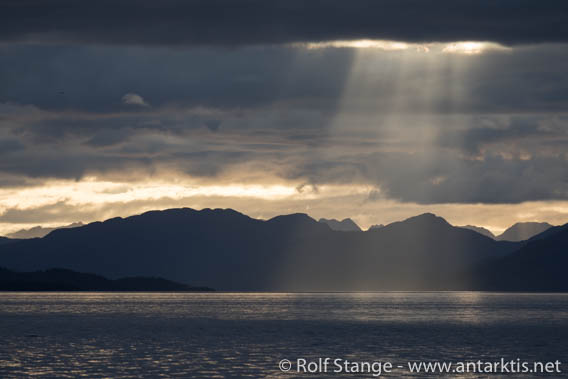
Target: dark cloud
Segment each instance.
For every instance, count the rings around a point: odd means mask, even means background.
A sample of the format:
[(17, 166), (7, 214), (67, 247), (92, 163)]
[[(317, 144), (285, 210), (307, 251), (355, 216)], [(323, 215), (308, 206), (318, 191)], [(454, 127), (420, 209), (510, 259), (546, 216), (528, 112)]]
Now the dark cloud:
[[(535, 200), (568, 200), (567, 154), (568, 146), (568, 117), (544, 113), (505, 115), (499, 114), (449, 115), (393, 115), (394, 121), (379, 116), (340, 113), (338, 124), (327, 128), (311, 128), (313, 122), (326, 124), (312, 114), (295, 110), (285, 111), (267, 108), (236, 115), (233, 111), (215, 113), (215, 118), (199, 117), (183, 111), (179, 114), (172, 112), (109, 117), (88, 114), (84, 125), (81, 118), (74, 118), (68, 124), (62, 119), (45, 123), (33, 119), (28, 126), (24, 120), (19, 128), (22, 134), (4, 138), (0, 171), (15, 177), (80, 179), (89, 175), (134, 180), (155, 177), (183, 176), (224, 181), (231, 172), (240, 181), (254, 174), (259, 179), (277, 177), (314, 186), (330, 184), (359, 184), (379, 187), (381, 191), (373, 194), (369, 200), (388, 198), (425, 204), (438, 203), (512, 203)], [(211, 132), (205, 123), (208, 119), (224, 121), (216, 132)], [(140, 118), (140, 128), (128, 121), (130, 117)]]
[(110, 129), (105, 129), (95, 132), (95, 134), (84, 143), (87, 145), (93, 147), (98, 147), (111, 146), (126, 141), (132, 135), (133, 131), (126, 128), (116, 130)]
[(22, 41), (154, 45), (224, 45), (263, 44), (370, 38), (425, 42), (438, 41), (483, 40), (512, 44), (568, 41), (568, 6), (564, 0), (535, 1), (525, 0), (478, 1), (474, 0), (442, 0), (434, 2), (419, 0), (357, 0), (346, 2), (342, 0), (313, 1), (293, 0), (222, 0), (166, 1), (142, 0), (110, 1), (75, 1), (5, 0), (1, 2), (0, 25), (0, 38), (6, 41)]
[(51, 178), (80, 179), (88, 174), (116, 172), (133, 170), (141, 168), (146, 172), (150, 171), (153, 164), (151, 158), (147, 156), (125, 155), (120, 155), (89, 149), (83, 149), (60, 145), (46, 147), (32, 147), (10, 154), (9, 159), (0, 159), (0, 172), (9, 174), (13, 176), (23, 176), (31, 178)]
[(13, 138), (1, 139), (0, 137), (0, 155), (8, 154), (9, 153), (22, 150), (25, 148), (23, 144), (17, 139)]
[[(237, 134), (226, 134), (223, 130), (213, 133), (206, 130), (199, 130), (171, 138), (167, 135), (130, 130), (130, 137), (117, 144), (112, 144), (114, 138), (84, 145), (68, 143), (51, 145), (43, 144), (9, 152), (9, 159), (0, 159), (0, 171), (26, 177), (79, 179), (89, 175), (95, 175), (101, 178), (117, 176), (122, 181), (157, 177), (162, 178), (187, 176), (222, 182), (232, 173), (242, 181), (254, 174), (258, 179), (276, 177), (311, 186), (334, 184), (375, 186), (381, 190), (370, 195), (369, 201), (387, 198), (424, 204), (441, 203), (510, 203), (540, 200), (568, 200), (567, 137), (568, 125), (560, 120), (531, 115), (525, 117), (517, 116), (509, 120), (490, 119), (483, 122), (496, 126), (475, 129), (465, 128), (463, 132), (454, 134), (450, 140), (437, 139), (421, 144), (411, 139), (383, 144), (375, 140), (368, 140), (353, 131), (351, 135), (329, 135), (324, 137), (308, 133), (301, 134), (301, 130), (290, 131), (276, 130), (270, 131), (242, 130)], [(395, 137), (404, 139), (404, 133)], [(556, 142), (552, 148), (548, 141)], [(564, 137), (564, 145), (558, 143)], [(471, 121), (466, 119), (464, 125)]]
[[(0, 49), (0, 187), (16, 186), (31, 178), (81, 179), (93, 175), (101, 179), (144, 180), (190, 176), (205, 182), (245, 182), (252, 177), (262, 183), (274, 177), (316, 188), (330, 184), (358, 184), (381, 189), (371, 193), (368, 202), (388, 198), (420, 203), (510, 203), (534, 200), (567, 199), (568, 104), (567, 45), (548, 42), (567, 42), (565, 2), (508, 1), (490, 2), (464, 1), (409, 1), (337, 2), (333, 1), (145, 2), (1, 2), (0, 25)], [(420, 41), (490, 40), (515, 45), (514, 49), (486, 51), (478, 55), (445, 54), (440, 49), (426, 53), (372, 49), (305, 48), (301, 46), (228, 46), (353, 38), (375, 38)], [(6, 222), (25, 222), (73, 213), (66, 203), (29, 217), (12, 210), (3, 217)]]
[(214, 119), (210, 119), (204, 121), (205, 126), (210, 130), (214, 132), (216, 132), (218, 131), (222, 121), (220, 120)]
[(388, 196), (402, 200), (426, 204), (437, 203), (516, 203), (528, 201), (559, 199), (568, 200), (568, 183), (566, 176), (566, 159), (562, 157), (542, 157), (527, 159), (516, 157), (506, 159), (499, 155), (485, 155), (482, 160), (461, 159), (452, 155), (439, 154), (435, 158), (419, 154), (406, 156), (394, 156), (382, 158), (382, 162), (391, 162), (397, 171), (390, 167), (384, 167), (376, 171), (378, 180), (384, 187)]
[(499, 155), (489, 154), (478, 160), (461, 158), (457, 155), (445, 152), (430, 152), (423, 153), (378, 153), (338, 158), (334, 160), (313, 160), (304, 165), (300, 163), (290, 169), (288, 173), (293, 179), (304, 178), (307, 182), (316, 184), (335, 183), (347, 184), (352, 183), (377, 185), (382, 191), (373, 191), (369, 194), (368, 201), (391, 199), (422, 204), (474, 203), (500, 204), (544, 200), (568, 200), (568, 182), (565, 157), (540, 157), (528, 159), (522, 159), (518, 157), (504, 158)]
[(567, 125), (563, 122), (561, 127), (555, 126), (550, 118), (539, 115), (508, 116), (506, 120), (495, 120), (490, 118), (476, 117), (469, 121), (468, 127), (461, 130), (448, 130), (439, 136), (439, 144), (444, 147), (462, 149), (466, 154), (476, 155), (482, 153), (482, 149), (488, 149), (495, 145), (499, 146), (499, 151), (507, 153), (523, 151), (527, 153), (537, 153), (541, 151), (554, 152), (551, 148), (541, 146), (550, 143), (567, 146), (568, 132), (565, 127)]
[[(196, 107), (239, 110), (243, 113), (277, 107), (291, 115), (298, 115), (299, 111), (336, 113), (348, 84), (358, 91), (358, 97), (350, 100), (358, 112), (416, 112), (458, 113), (485, 112), (498, 113), (563, 111), (568, 108), (568, 76), (564, 74), (568, 51), (565, 45), (516, 48), (509, 52), (489, 52), (475, 56), (451, 56), (433, 53), (364, 51), (359, 53), (351, 49), (329, 49), (313, 50), (286, 48), (251, 48), (231, 50), (201, 49), (178, 50), (158, 48), (27, 46), (18, 45), (0, 48), (0, 103), (31, 104), (43, 110), (109, 113), (106, 123), (113, 124), (113, 114), (122, 113), (123, 127), (142, 127), (151, 113), (161, 118), (161, 128), (167, 121), (170, 126), (176, 123), (175, 117), (164, 117), (164, 107), (177, 108)], [(137, 93), (153, 107), (134, 106), (123, 103), (122, 98), (129, 93)], [(196, 124), (209, 126), (208, 121), (224, 121), (214, 113), (195, 120)], [(50, 122), (64, 126), (73, 123), (54, 116)], [(374, 62), (370, 68), (358, 69), (358, 62)], [(65, 119), (72, 120), (73, 114), (64, 114)], [(297, 123), (290, 117), (290, 125)]]
[(167, 105), (216, 107), (227, 108), (242, 107), (247, 108), (264, 106), (277, 102), (294, 102), (304, 107), (332, 108), (341, 93), (353, 59), (354, 51), (333, 49), (323, 52), (313, 52), (290, 48), (251, 48), (231, 50), (208, 49), (204, 48), (183, 50), (159, 48), (136, 48), (16, 45), (0, 48), (0, 102), (11, 102), (21, 104), (33, 104), (43, 109), (76, 109), (93, 112), (117, 112), (124, 111), (146, 113), (149, 107), (126, 105), (122, 100), (126, 94), (137, 94), (155, 109)]

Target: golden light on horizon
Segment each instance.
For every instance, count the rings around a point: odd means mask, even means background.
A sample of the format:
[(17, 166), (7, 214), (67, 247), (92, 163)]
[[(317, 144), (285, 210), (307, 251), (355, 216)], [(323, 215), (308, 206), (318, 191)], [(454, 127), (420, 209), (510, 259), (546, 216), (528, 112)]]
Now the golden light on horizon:
[(306, 213), (315, 219), (323, 217), (341, 219), (350, 217), (364, 230), (374, 224), (387, 224), (430, 211), (442, 217), (453, 225), (478, 225), (498, 234), (517, 221), (547, 221), (553, 224), (564, 224), (568, 215), (568, 201), (531, 202), (516, 204), (428, 204), (404, 203), (390, 199), (376, 187), (360, 184), (324, 185), (316, 187), (306, 185), (302, 186), (295, 182), (245, 184), (231, 183), (213, 185), (189, 179), (170, 183), (164, 180), (151, 180), (136, 182), (117, 182), (91, 177), (79, 181), (67, 180), (48, 181), (41, 185), (24, 189), (13, 188), (0, 190), (0, 216), (14, 218), (15, 213), (20, 214), (20, 220), (4, 220), (0, 222), (0, 235), (6, 234), (40, 225), (44, 227), (57, 227), (80, 221), (84, 223), (100, 221), (114, 217), (125, 217), (153, 210), (186, 207), (197, 209), (210, 208), (231, 208), (257, 219), (268, 219), (280, 214)]

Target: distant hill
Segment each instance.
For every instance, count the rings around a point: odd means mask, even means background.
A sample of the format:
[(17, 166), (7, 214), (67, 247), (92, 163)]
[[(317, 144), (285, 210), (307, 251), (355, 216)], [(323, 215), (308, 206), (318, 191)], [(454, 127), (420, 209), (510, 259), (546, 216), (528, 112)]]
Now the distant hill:
[(475, 231), (490, 238), (494, 239), (495, 237), (495, 235), (489, 230), (485, 228), (471, 225), (467, 225), (465, 226), (460, 226), (463, 228)]
[(340, 221), (334, 219), (330, 219), (320, 218), (318, 222), (326, 224), (333, 230), (338, 231), (361, 231), (360, 227), (352, 220), (350, 218), (346, 218)]
[(51, 269), (43, 271), (27, 272), (16, 272), (2, 268), (0, 268), (0, 291), (149, 291), (211, 291), (211, 289), (206, 287), (193, 287), (160, 278), (148, 277), (133, 277), (110, 280), (98, 275), (81, 273), (65, 269)]
[(544, 231), (542, 235), (530, 240), (519, 250), (507, 256), (490, 263), (483, 264), (474, 271), (472, 283), (476, 283), (471, 289), (486, 290), (538, 291), (564, 292), (568, 290), (568, 276), (566, 272), (568, 265), (568, 224), (561, 227), (555, 227), (553, 232)]
[(116, 218), (76, 228), (55, 230), (44, 238), (24, 240), (0, 246), (0, 265), (19, 271), (44, 270), (53, 267), (61, 267), (82, 272), (91, 272), (111, 278), (130, 276), (156, 276), (178, 281), (210, 286), (222, 290), (329, 290), (446, 289), (455, 287), (460, 279), (450, 274), (482, 262), (504, 256), (519, 248), (519, 243), (493, 240), (470, 230), (454, 227), (441, 218), (431, 214), (425, 214), (388, 225), (371, 233), (350, 233), (335, 231), (304, 214), (278, 216), (267, 221), (254, 219), (230, 209), (205, 209), (201, 211), (185, 208), (150, 212), (126, 218)]
[(386, 225), (380, 224), (373, 224), (375, 225), (371, 225), (368, 229), (369, 230), (375, 230), (383, 228)]
[(532, 222), (523, 222), (521, 223), (517, 223), (513, 225), (507, 229), (500, 235), (496, 237), (497, 240), (504, 241), (522, 241), (527, 240), (536, 235), (543, 232), (553, 226), (545, 222), (544, 223)]
[(39, 238), (43, 237), (53, 231), (53, 230), (65, 228), (72, 228), (82, 226), (85, 224), (78, 222), (67, 225), (53, 228), (45, 228), (38, 226), (28, 229), (23, 229), (13, 233), (8, 234), (7, 237), (17, 239)]

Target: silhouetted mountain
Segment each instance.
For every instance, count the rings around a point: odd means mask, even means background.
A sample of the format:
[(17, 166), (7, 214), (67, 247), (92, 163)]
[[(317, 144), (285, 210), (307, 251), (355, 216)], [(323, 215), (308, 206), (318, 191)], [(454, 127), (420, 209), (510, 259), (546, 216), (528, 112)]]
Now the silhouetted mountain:
[(383, 228), (385, 226), (382, 224), (373, 224), (375, 225), (371, 225), (368, 229), (368, 231), (373, 230), (375, 230)]
[(485, 228), (471, 225), (467, 225), (465, 226), (461, 226), (461, 228), (472, 230), (490, 238), (495, 239), (495, 235), (489, 230)]
[(0, 245), (10, 243), (18, 241), (14, 239), (12, 239), (5, 237), (0, 236)]
[(532, 222), (523, 222), (521, 223), (517, 223), (513, 225), (507, 229), (500, 235), (496, 237), (497, 240), (504, 241), (522, 241), (527, 240), (536, 235), (543, 232), (552, 227), (553, 226), (545, 222), (544, 223)]
[(568, 291), (568, 275), (566, 275), (566, 267), (568, 267), (568, 224), (557, 228), (551, 233), (547, 233), (530, 240), (519, 250), (507, 256), (490, 263), (482, 264), (473, 274), (475, 284), (474, 289), (485, 290), (541, 291)]
[(339, 221), (335, 219), (330, 219), (320, 218), (318, 222), (327, 224), (332, 230), (339, 231), (361, 231), (360, 227), (353, 221), (349, 217)]
[(0, 268), (0, 291), (149, 291), (212, 291), (206, 287), (193, 287), (160, 278), (148, 277), (134, 277), (111, 280), (107, 279), (102, 276), (93, 274), (81, 273), (65, 269), (51, 269), (43, 271), (27, 272), (16, 272), (2, 268)]
[(527, 240), (529, 241), (533, 241), (550, 237), (558, 232), (565, 230), (568, 226), (568, 224), (564, 224), (566, 225), (554, 226), (553, 226), (540, 233), (535, 235)]
[(79, 227), (85, 224), (78, 222), (63, 226), (52, 228), (46, 228), (39, 226), (34, 227), (29, 229), (23, 229), (13, 233), (8, 234), (7, 237), (18, 239), (41, 238), (48, 234), (54, 230), (58, 229)]
[(78, 271), (97, 273), (112, 278), (138, 275), (163, 277), (168, 279), (206, 285), (225, 290), (367, 290), (390, 289), (435, 289), (453, 287), (457, 279), (448, 274), (482, 261), (506, 255), (519, 247), (519, 243), (495, 241), (470, 230), (453, 227), (443, 219), (429, 213), (388, 225), (371, 233), (348, 233), (335, 231), (304, 214), (279, 216), (267, 221), (254, 219), (232, 210), (213, 210), (171, 209), (164, 211), (154, 211), (126, 218), (116, 218), (76, 228), (55, 230), (44, 238), (26, 240), (0, 246), (0, 265), (20, 271), (62, 267)]

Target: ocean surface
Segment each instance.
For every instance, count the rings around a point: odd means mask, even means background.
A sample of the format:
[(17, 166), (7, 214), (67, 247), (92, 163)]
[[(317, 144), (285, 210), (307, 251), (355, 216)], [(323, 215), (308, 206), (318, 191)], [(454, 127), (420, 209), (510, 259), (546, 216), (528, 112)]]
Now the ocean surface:
[[(407, 362), (434, 361), (476, 361), (493, 362), (501, 359), (529, 361), (561, 361), (568, 373), (568, 294), (527, 294), (456, 292), (424, 293), (386, 292), (382, 293), (10, 293), (0, 293), (0, 377), (141, 377), (234, 378), (355, 377), (373, 378), (372, 372), (332, 372), (334, 367), (312, 373), (296, 372), (299, 358), (311, 362), (326, 357), (354, 362), (391, 362), (395, 367), (389, 374), (382, 372), (383, 377), (420, 377), (425, 375), (409, 372)], [(284, 359), (291, 360), (291, 370), (285, 373), (279, 369), (279, 362)], [(451, 377), (488, 377), (486, 374), (452, 373)], [(536, 374), (508, 374), (489, 377), (532, 377)], [(567, 377), (567, 373), (553, 373), (543, 377)]]

